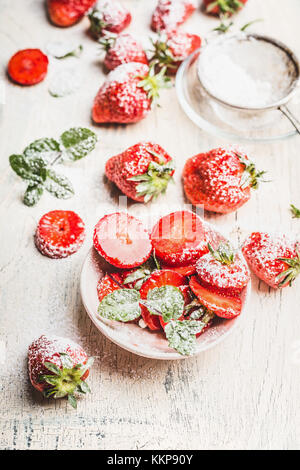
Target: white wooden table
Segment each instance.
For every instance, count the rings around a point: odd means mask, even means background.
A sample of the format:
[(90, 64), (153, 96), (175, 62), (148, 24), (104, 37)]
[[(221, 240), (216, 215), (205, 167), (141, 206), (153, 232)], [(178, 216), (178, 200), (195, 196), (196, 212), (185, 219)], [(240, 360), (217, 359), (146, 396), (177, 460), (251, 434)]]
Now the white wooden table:
[[(274, 292), (254, 278), (251, 306), (240, 327), (223, 344), (197, 357), (177, 362), (160, 362), (144, 359), (128, 353), (106, 340), (89, 321), (81, 302), (79, 288), (80, 268), (92, 241), (92, 228), (103, 212), (104, 204), (113, 211), (116, 206), (116, 195), (103, 179), (104, 164), (109, 157), (140, 140), (151, 139), (162, 145), (177, 161), (176, 187), (169, 187), (167, 199), (180, 205), (184, 202), (180, 179), (181, 170), (186, 159), (196, 153), (224, 144), (219, 139), (210, 137), (192, 124), (179, 107), (174, 89), (162, 92), (161, 106), (138, 125), (94, 127), (89, 118), (93, 98), (104, 78), (97, 44), (87, 36), (88, 20), (68, 29), (60, 29), (48, 24), (42, 0), (0, 0), (0, 49), (1, 81), (5, 88), (5, 105), (1, 106), (1, 166), (0, 179), (1, 249), (0, 384), (1, 449), (289, 449), (300, 448), (299, 382), (300, 374), (300, 298), (299, 281), (290, 289)], [(300, 138), (270, 145), (247, 145), (260, 167), (269, 171), (272, 183), (261, 186), (249, 203), (235, 214), (209, 217), (220, 229), (243, 236), (255, 229), (299, 231), (300, 221), (292, 220), (289, 211), (290, 202), (300, 206)], [(75, 184), (76, 196), (68, 201), (59, 201), (46, 194), (35, 208), (24, 207), (21, 200), (25, 185), (9, 168), (8, 155), (22, 151), (28, 143), (42, 136), (56, 137), (73, 125), (89, 126), (97, 132), (100, 140), (95, 153), (63, 170)], [(89, 353), (98, 357), (89, 380), (93, 393), (80, 401), (77, 412), (70, 408), (65, 400), (47, 401), (30, 386), (27, 375), (26, 358), (28, 344), (42, 333), (53, 333), (77, 339)], [(48, 41), (74, 39), (84, 46), (83, 56), (76, 63), (85, 76), (85, 86), (77, 93), (61, 99), (52, 98), (47, 91), (50, 77), (36, 87), (22, 88), (7, 81), (5, 68), (10, 56), (21, 48), (44, 47)], [(74, 209), (87, 222), (88, 234), (84, 247), (75, 255), (65, 260), (51, 260), (43, 256), (34, 248), (33, 235), (38, 220), (45, 212), (59, 208)], [(254, 30), (276, 36), (300, 54), (299, 33), (300, 1), (249, 0), (247, 7), (235, 19), (239, 26), (255, 18), (265, 18)], [(149, 33), (149, 20), (156, 0), (123, 0), (131, 9), (134, 19), (129, 31), (146, 40)], [(183, 27), (203, 35), (217, 25), (217, 20), (207, 17), (199, 10)]]

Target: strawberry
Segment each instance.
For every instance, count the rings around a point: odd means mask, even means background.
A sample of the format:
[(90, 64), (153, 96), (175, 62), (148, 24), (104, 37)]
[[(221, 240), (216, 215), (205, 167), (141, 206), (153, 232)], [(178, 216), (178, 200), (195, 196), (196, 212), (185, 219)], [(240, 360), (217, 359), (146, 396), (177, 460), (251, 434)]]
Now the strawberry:
[(235, 254), (230, 245), (226, 243), (221, 243), (215, 251), (209, 243), (208, 246), (210, 252), (202, 257), (197, 262), (196, 267), (198, 278), (202, 285), (224, 294), (232, 296), (240, 294), (249, 281), (250, 277), (248, 269), (246, 265), (238, 254)]
[(119, 268), (133, 268), (139, 266), (143, 263), (150, 257), (152, 250), (152, 246), (149, 234), (144, 228), (140, 220), (128, 214), (119, 212), (110, 214), (105, 216), (99, 220), (95, 227), (93, 240), (95, 248), (102, 257), (111, 264)]
[(230, 319), (240, 315), (242, 307), (241, 299), (237, 297), (228, 296), (209, 289), (201, 285), (198, 278), (195, 276), (193, 276), (190, 281), (190, 288), (198, 298), (201, 304), (221, 318)]
[(136, 201), (141, 202), (147, 202), (155, 198), (161, 193), (166, 191), (168, 184), (174, 173), (174, 165), (173, 161), (163, 148), (156, 144), (149, 142), (141, 142), (129, 148), (120, 154), (110, 158), (106, 164), (106, 176), (117, 185), (120, 190), (127, 196)]
[(223, 213), (229, 213), (235, 211), (249, 200), (251, 196), (251, 188), (256, 189), (260, 180), (265, 173), (264, 171), (257, 172), (254, 164), (250, 161), (246, 155), (234, 149), (218, 148), (205, 153), (201, 153), (187, 160), (183, 172), (183, 177), (184, 189), (187, 197), (192, 204), (203, 206), (205, 210)]
[(193, 0), (158, 0), (158, 3), (152, 17), (151, 26), (154, 32), (165, 31), (171, 32), (177, 30), (178, 26), (184, 23), (192, 14), (196, 8), (196, 2)]
[(65, 258), (78, 251), (83, 243), (85, 236), (85, 227), (83, 221), (75, 212), (71, 211), (55, 210), (56, 211), (51, 211), (42, 216), (38, 224), (35, 235), (35, 245), (42, 254), (51, 258)]
[(130, 13), (124, 5), (119, 2), (115, 0), (98, 0), (92, 11), (89, 13), (88, 17), (90, 21), (90, 29), (92, 34), (96, 37), (100, 37), (108, 31), (114, 33), (118, 34), (128, 27), (131, 22), (132, 17)]
[(188, 266), (198, 259), (199, 257), (208, 252), (207, 244), (204, 227), (200, 218), (194, 213), (187, 211), (178, 211), (162, 217), (157, 223), (152, 230), (151, 237), (156, 256), (165, 264), (173, 267)]
[(206, 12), (211, 14), (218, 15), (223, 14), (230, 15), (235, 13), (239, 10), (244, 7), (244, 6), (247, 2), (247, 0), (204, 0), (204, 3), (206, 7)]
[[(158, 270), (153, 272), (149, 279), (143, 284), (140, 290), (141, 299), (147, 299), (148, 292), (153, 289), (158, 287), (162, 287), (168, 285), (180, 288), (186, 284), (184, 276), (178, 274), (173, 271), (169, 270)], [(143, 305), (141, 305), (142, 316), (144, 321), (151, 330), (157, 330), (161, 329), (160, 316), (158, 315), (152, 315), (147, 308)]]
[(75, 392), (84, 393), (91, 391), (85, 381), (89, 374), (89, 369), (93, 362), (93, 358), (89, 358), (85, 351), (76, 343), (68, 339), (55, 336), (48, 336), (42, 335), (29, 346), (28, 353), (28, 364), (30, 380), (34, 388), (43, 393), (45, 397), (61, 398), (67, 396), (70, 403), (75, 409), (77, 405), (75, 396)]
[(184, 276), (188, 276), (192, 275), (196, 273), (196, 265), (192, 265), (180, 267), (175, 267), (177, 266), (172, 267), (162, 264), (161, 267), (163, 269), (168, 269), (176, 272)]
[(48, 68), (48, 59), (46, 55), (42, 53), (39, 49), (26, 49), (19, 51), (12, 56), (8, 64), (8, 74), (11, 79), (15, 82), (22, 85), (34, 85), (42, 81), (46, 76)]
[(114, 122), (117, 123), (133, 123), (144, 119), (151, 109), (152, 104), (159, 98), (159, 88), (170, 86), (169, 79), (164, 76), (165, 69), (162, 69), (160, 73), (155, 76), (154, 68), (149, 69), (146, 64), (137, 63), (133, 63), (122, 64), (109, 73), (106, 80), (99, 90), (95, 98), (92, 113), (93, 122), (100, 123)]
[(145, 52), (141, 44), (137, 41), (129, 34), (122, 34), (118, 36), (114, 35), (104, 36), (99, 42), (106, 52), (104, 63), (105, 67), (109, 70), (112, 70), (122, 64), (133, 62), (138, 63), (148, 64), (148, 60)]
[(284, 235), (278, 234), (273, 234), (258, 232), (254, 232), (247, 238), (242, 247), (242, 251), (247, 262), (252, 271), (262, 280), (270, 286), (274, 288), (281, 288), (292, 284), (300, 272), (300, 255), (298, 242), (290, 239)]
[(51, 22), (58, 26), (65, 27), (71, 26), (79, 21), (84, 15), (94, 4), (96, 0), (47, 0), (47, 4), (48, 12)]
[(167, 67), (169, 73), (175, 74), (183, 60), (184, 60), (193, 52), (201, 46), (201, 39), (198, 35), (182, 32), (173, 32), (175, 33), (161, 34), (156, 41), (152, 41), (154, 49), (152, 58), (150, 59), (152, 63)]
[(119, 282), (121, 285), (122, 283), (122, 277), (120, 273), (113, 273), (113, 279), (107, 274), (99, 280), (98, 284), (97, 285), (97, 290), (98, 298), (100, 302), (105, 296), (116, 290), (120, 289), (120, 286), (114, 280), (114, 279)]

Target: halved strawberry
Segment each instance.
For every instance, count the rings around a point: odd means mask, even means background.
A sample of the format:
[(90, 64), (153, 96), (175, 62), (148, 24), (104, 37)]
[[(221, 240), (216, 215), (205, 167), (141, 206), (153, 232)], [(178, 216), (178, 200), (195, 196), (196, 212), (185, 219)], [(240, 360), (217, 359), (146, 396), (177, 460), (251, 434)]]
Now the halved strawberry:
[(156, 256), (167, 265), (179, 267), (184, 266), (189, 266), (201, 256), (208, 252), (207, 243), (203, 223), (197, 215), (188, 211), (178, 211), (162, 217), (157, 223), (152, 230), (151, 237)]
[(119, 268), (131, 268), (139, 266), (145, 262), (151, 256), (152, 246), (149, 234), (144, 228), (142, 222), (138, 219), (128, 214), (119, 212), (107, 215), (100, 219), (95, 227), (93, 240), (95, 248), (103, 258), (111, 264)]
[[(120, 289), (120, 288), (119, 284), (112, 279), (107, 273), (106, 275), (99, 280), (97, 286), (97, 292), (99, 301), (101, 302), (104, 297), (109, 294), (116, 290)], [(113, 273), (113, 278), (121, 284), (122, 284), (122, 277), (120, 273)]]
[(161, 266), (162, 269), (168, 269), (176, 272), (184, 276), (188, 276), (192, 275), (196, 273), (196, 265), (191, 265), (187, 266), (179, 267), (174, 266), (174, 267), (163, 264)]
[(21, 50), (12, 56), (8, 64), (8, 73), (11, 79), (15, 82), (22, 85), (28, 85), (26, 86), (34, 85), (42, 81), (45, 77), (47, 73), (48, 65), (48, 58), (41, 50), (37, 49), (24, 49), (26, 50)]
[(196, 276), (193, 276), (190, 281), (190, 287), (201, 303), (207, 308), (213, 312), (218, 316), (222, 318), (230, 319), (240, 315), (242, 307), (241, 299), (237, 297), (232, 297), (223, 295), (214, 291), (208, 289), (200, 284)]
[(85, 227), (83, 221), (75, 212), (71, 211), (56, 210), (46, 213), (40, 220), (37, 227), (35, 237), (35, 245), (42, 254), (51, 258), (64, 258), (78, 251), (84, 241), (85, 235)]
[[(148, 292), (156, 287), (162, 287), (168, 285), (180, 288), (186, 284), (185, 278), (181, 275), (170, 270), (158, 270), (153, 272), (149, 279), (143, 284), (140, 290), (141, 299), (147, 299)], [(148, 327), (152, 330), (157, 330), (161, 329), (160, 317), (157, 315), (152, 315), (145, 306), (141, 305), (142, 312), (142, 316), (144, 320)]]

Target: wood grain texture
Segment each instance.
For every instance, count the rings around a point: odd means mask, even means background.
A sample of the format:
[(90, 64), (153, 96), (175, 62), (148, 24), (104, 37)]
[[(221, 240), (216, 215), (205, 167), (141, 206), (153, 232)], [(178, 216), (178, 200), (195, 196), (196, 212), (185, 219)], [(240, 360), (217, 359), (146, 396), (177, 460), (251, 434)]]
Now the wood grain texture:
[[(219, 139), (210, 137), (193, 125), (180, 109), (174, 90), (162, 92), (162, 107), (154, 110), (148, 118), (136, 125), (95, 127), (90, 121), (91, 102), (104, 78), (97, 44), (87, 34), (88, 20), (66, 30), (51, 26), (47, 20), (43, 0), (0, 0), (0, 47), (1, 83), (5, 88), (6, 104), (1, 106), (0, 236), (1, 256), (0, 279), (1, 290), (0, 349), (7, 357), (1, 356), (0, 411), (1, 430), (0, 445), (2, 449), (300, 449), (299, 381), (300, 375), (300, 297), (299, 282), (292, 288), (276, 293), (254, 278), (251, 306), (241, 326), (222, 344), (198, 357), (178, 362), (159, 362), (140, 358), (122, 350), (104, 338), (91, 323), (82, 306), (79, 291), (79, 273), (84, 258), (91, 244), (92, 227), (105, 210), (115, 209), (117, 197), (113, 189), (102, 177), (106, 159), (140, 140), (151, 139), (157, 141), (177, 160), (176, 186), (169, 188), (166, 201), (179, 207), (184, 202), (180, 179), (181, 170), (186, 159), (194, 154), (223, 144)], [(300, 207), (299, 176), (300, 172), (299, 137), (292, 140), (271, 145), (247, 145), (248, 149), (263, 168), (269, 171), (272, 183), (264, 185), (238, 213), (225, 216), (208, 216), (211, 221), (237, 239), (256, 229), (293, 231), (299, 233), (300, 221), (292, 220), (288, 208), (291, 201)], [(42, 136), (56, 136), (73, 125), (92, 126), (100, 138), (96, 151), (84, 160), (64, 169), (75, 185), (76, 196), (65, 202), (45, 196), (36, 208), (27, 208), (21, 202), (24, 186), (8, 167), (8, 155), (21, 152), (28, 143)], [(88, 352), (99, 357), (89, 378), (93, 393), (80, 401), (77, 412), (69, 408), (65, 400), (47, 401), (32, 389), (27, 378), (26, 363), (27, 348), (32, 339), (45, 332), (68, 336), (81, 342)], [(76, 39), (85, 46), (83, 56), (75, 64), (82, 69), (85, 84), (78, 93), (61, 99), (52, 98), (47, 91), (50, 77), (36, 87), (22, 88), (7, 81), (5, 68), (9, 58), (16, 50), (28, 47), (44, 47), (49, 40)], [(33, 234), (38, 220), (44, 212), (58, 208), (74, 209), (86, 220), (89, 235), (83, 247), (76, 255), (64, 260), (50, 260), (39, 254), (33, 245)], [(249, 0), (248, 5), (235, 19), (241, 25), (260, 16), (266, 20), (256, 25), (255, 30), (276, 36), (300, 53), (298, 18), (300, 6), (299, 0), (288, 0), (275, 9), (273, 0)], [(149, 30), (149, 20), (156, 0), (124, 0), (135, 17), (129, 30), (146, 40)], [(217, 20), (207, 17), (199, 10), (183, 28), (204, 34), (216, 26)]]

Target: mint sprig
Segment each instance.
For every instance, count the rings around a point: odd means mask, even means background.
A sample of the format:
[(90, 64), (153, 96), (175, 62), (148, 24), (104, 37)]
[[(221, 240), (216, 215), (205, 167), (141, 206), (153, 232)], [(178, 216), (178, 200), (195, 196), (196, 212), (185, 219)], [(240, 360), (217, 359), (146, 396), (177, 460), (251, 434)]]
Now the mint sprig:
[(150, 277), (152, 272), (158, 269), (160, 269), (160, 265), (155, 255), (155, 249), (153, 253), (149, 259), (134, 271), (131, 273), (124, 279), (123, 284), (125, 285), (133, 283), (136, 290), (140, 290), (144, 282)]
[(141, 311), (139, 303), (140, 295), (138, 291), (134, 289), (126, 289), (122, 289), (116, 290), (111, 293), (106, 295), (102, 300), (99, 305), (98, 310), (98, 314), (102, 317), (111, 320), (119, 321), (124, 322), (128, 322), (136, 319), (141, 315)]
[(206, 324), (196, 320), (172, 320), (165, 326), (165, 333), (167, 338), (169, 342), (169, 346), (174, 349), (182, 355), (186, 355), (188, 356), (194, 354), (196, 347), (196, 334), (200, 333)]
[(27, 182), (27, 188), (24, 195), (23, 201), (26, 206), (33, 206), (39, 201), (45, 189), (57, 198), (62, 199), (67, 199), (73, 196), (74, 192), (72, 184), (65, 176), (55, 172), (53, 168), (57, 163), (61, 163), (65, 161), (75, 161), (84, 157), (94, 149), (97, 141), (97, 135), (89, 129), (80, 128), (72, 128), (62, 134), (58, 140), (51, 138), (42, 138), (35, 141), (26, 147), (22, 155), (18, 154), (14, 154), (9, 157), (10, 166), (17, 175)]
[(158, 315), (158, 311), (165, 323), (173, 319), (177, 319), (183, 314), (184, 304), (184, 298), (182, 293), (177, 287), (170, 285), (160, 287), (156, 287), (153, 289), (149, 290), (147, 297), (147, 307), (151, 314)]

